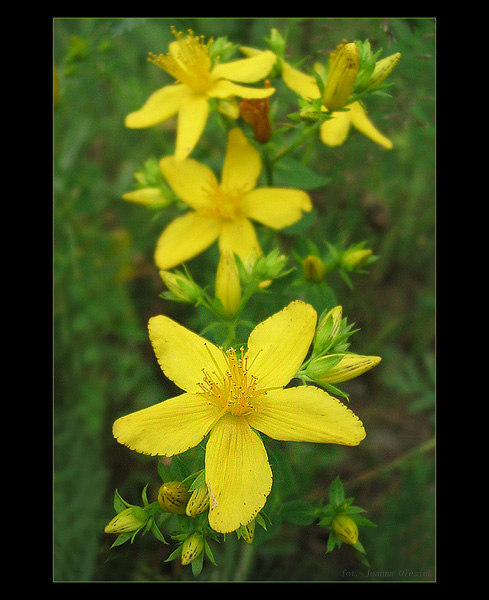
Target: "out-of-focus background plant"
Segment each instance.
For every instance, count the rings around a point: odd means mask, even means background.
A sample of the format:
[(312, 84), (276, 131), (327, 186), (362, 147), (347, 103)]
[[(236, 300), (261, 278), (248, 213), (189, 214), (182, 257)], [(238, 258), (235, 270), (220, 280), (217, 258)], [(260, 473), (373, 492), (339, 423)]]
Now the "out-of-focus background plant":
[[(281, 246), (289, 252), (294, 273), (276, 282), (277, 310), (298, 296), (320, 311), (340, 303), (349, 323), (355, 322), (354, 352), (383, 357), (379, 367), (343, 385), (352, 408), (365, 424), (367, 438), (352, 456), (343, 447), (288, 443), (286, 448), (292, 469), (282, 469), (282, 479), (273, 485), (287, 486), (294, 498), (315, 501), (328, 498), (328, 490), (339, 473), (347, 497), (351, 495), (378, 527), (361, 530), (370, 566), (363, 564), (348, 545), (327, 553), (328, 531), (316, 524), (301, 525), (284, 519), (275, 535), (257, 540), (253, 555), (242, 551), (236, 538), (221, 570), (203, 570), (202, 579), (246, 577), (249, 581), (432, 581), (435, 577), (434, 481), (435, 383), (435, 74), (436, 22), (431, 18), (300, 19), (54, 19), (54, 109), (53, 308), (54, 330), (54, 581), (192, 581), (192, 573), (177, 561), (165, 562), (171, 550), (149, 535), (113, 552), (103, 526), (113, 517), (113, 494), (116, 487), (127, 502), (137, 504), (146, 483), (155, 495), (159, 484), (153, 459), (130, 452), (113, 441), (111, 426), (116, 417), (171, 397), (175, 390), (162, 376), (147, 337), (146, 324), (151, 316), (165, 313), (197, 332), (205, 327), (204, 312), (159, 297), (166, 289), (153, 261), (154, 246), (164, 226), (177, 213), (151, 211), (121, 198), (134, 187), (134, 175), (149, 159), (174, 153), (174, 120), (143, 132), (124, 127), (124, 116), (142, 105), (152, 92), (169, 83), (162, 71), (147, 62), (148, 52), (165, 52), (173, 37), (169, 26), (210, 37), (227, 36), (232, 43), (263, 49), (273, 27), (287, 39), (287, 56), (304, 59), (300, 67), (304, 71), (326, 58), (342, 40), (369, 40), (374, 52), (382, 48), (383, 56), (401, 51), (402, 61), (391, 76), (389, 95), (369, 98), (369, 117), (394, 146), (386, 151), (353, 128), (345, 144), (332, 148), (318, 143), (307, 165), (329, 181), (327, 185), (309, 190), (316, 211), (278, 236)], [(303, 280), (300, 287), (289, 284), (301, 277), (301, 258), (311, 254), (311, 246), (303, 243), (304, 232), (323, 258), (331, 256), (331, 248), (346, 248), (362, 240), (378, 259), (362, 274), (343, 279), (337, 271), (319, 283)], [(208, 121), (206, 133), (193, 156), (220, 172), (222, 153), (212, 141), (223, 136), (217, 119)], [(299, 109), (296, 96), (285, 88), (269, 104), (282, 120)], [(212, 251), (193, 259), (192, 273), (210, 274), (199, 282), (212, 281), (217, 252)], [(259, 297), (252, 310), (260, 311)]]

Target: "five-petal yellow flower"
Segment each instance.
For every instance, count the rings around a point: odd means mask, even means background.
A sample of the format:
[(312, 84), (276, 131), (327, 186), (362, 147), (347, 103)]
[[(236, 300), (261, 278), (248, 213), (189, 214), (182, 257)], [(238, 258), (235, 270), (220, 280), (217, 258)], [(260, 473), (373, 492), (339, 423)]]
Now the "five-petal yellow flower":
[(229, 131), (227, 148), (220, 184), (210, 168), (190, 158), (178, 162), (173, 155), (160, 160), (161, 171), (173, 191), (193, 210), (171, 222), (159, 238), (155, 252), (155, 262), (160, 269), (166, 270), (186, 261), (201, 253), (218, 239), (221, 252), (236, 253), (244, 261), (250, 252), (260, 255), (261, 249), (251, 219), (274, 229), (281, 229), (299, 221), (303, 212), (312, 210), (311, 200), (306, 192), (287, 188), (255, 187), (262, 168), (260, 155), (238, 127)]
[(221, 99), (234, 97), (247, 98), (267, 98), (276, 90), (272, 88), (255, 89), (233, 83), (254, 83), (265, 78), (275, 63), (277, 57), (270, 51), (266, 51), (255, 57), (243, 59), (228, 63), (212, 65), (210, 54), (210, 41), (206, 45), (201, 38), (190, 33), (185, 37), (180, 33), (175, 33), (177, 39), (169, 45), (168, 55), (153, 55), (151, 60), (168, 73), (176, 80), (174, 85), (165, 86), (152, 94), (141, 109), (127, 115), (125, 123), (128, 128), (146, 128), (162, 122), (178, 113), (177, 134), (175, 156), (176, 160), (182, 160), (192, 152), (204, 129), (210, 110), (208, 100), (212, 98)]
[(317, 314), (311, 305), (295, 300), (282, 310), (256, 326), (249, 336), (247, 349), (225, 351), (165, 316), (156, 316), (149, 320), (149, 336), (162, 371), (185, 393), (155, 405), (120, 418), (113, 424), (113, 434), (119, 442), (140, 453), (169, 456), (181, 453), (199, 444), (209, 433), (205, 453), (205, 478), (210, 498), (209, 525), (217, 532), (226, 533), (247, 525), (264, 506), (272, 486), (272, 473), (264, 444), (258, 432), (277, 440), (330, 443), (353, 446), (359, 444), (366, 435), (363, 425), (350, 409), (324, 391), (314, 386), (285, 387), (295, 375), (305, 358), (315, 332)]

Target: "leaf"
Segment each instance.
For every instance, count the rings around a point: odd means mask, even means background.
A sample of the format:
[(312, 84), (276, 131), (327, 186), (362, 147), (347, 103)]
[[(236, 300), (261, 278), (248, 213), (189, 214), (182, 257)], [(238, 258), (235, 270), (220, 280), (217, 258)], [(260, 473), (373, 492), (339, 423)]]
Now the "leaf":
[(344, 502), (345, 498), (344, 489), (339, 476), (337, 476), (330, 486), (328, 494), (329, 496), (330, 503), (337, 506)]
[(305, 190), (310, 190), (322, 187), (330, 183), (331, 178), (320, 175), (308, 167), (291, 157), (287, 156), (277, 161), (274, 166), (274, 186), (278, 187), (283, 186), (290, 188), (297, 188)]

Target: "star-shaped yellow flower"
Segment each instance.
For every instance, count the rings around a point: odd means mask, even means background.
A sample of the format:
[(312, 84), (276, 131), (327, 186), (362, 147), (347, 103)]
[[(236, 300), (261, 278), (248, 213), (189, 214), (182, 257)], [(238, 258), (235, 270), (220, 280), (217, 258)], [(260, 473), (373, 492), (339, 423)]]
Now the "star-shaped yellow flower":
[[(351, 125), (371, 140), (387, 149), (391, 149), (393, 145), (391, 141), (379, 131), (369, 119), (363, 106), (357, 101), (346, 106), (344, 111), (332, 111), (333, 118), (327, 120), (320, 126), (320, 137), (323, 143), (329, 146), (335, 146), (342, 145), (347, 138)], [(320, 93), (315, 78), (299, 71), (282, 60), (282, 77), (287, 86), (295, 92), (305, 98), (314, 99), (319, 97)], [(316, 64), (314, 68), (325, 78), (324, 66)]]
[(217, 532), (228, 533), (248, 524), (264, 506), (272, 486), (272, 473), (264, 444), (258, 432), (277, 440), (331, 443), (351, 446), (358, 445), (366, 435), (362, 423), (347, 407), (324, 391), (314, 386), (285, 387), (295, 375), (305, 358), (314, 335), (317, 315), (311, 305), (295, 300), (285, 308), (256, 326), (249, 336), (247, 349), (225, 351), (165, 316), (156, 316), (149, 320), (149, 336), (162, 371), (185, 393), (155, 405), (120, 418), (113, 424), (113, 433), (117, 441), (140, 453), (164, 456), (179, 454), (199, 444), (209, 434), (205, 451), (205, 478), (210, 497), (209, 524)]
[(154, 261), (161, 270), (169, 269), (198, 255), (218, 239), (221, 251), (236, 253), (244, 261), (249, 252), (262, 253), (251, 219), (274, 229), (281, 229), (299, 221), (303, 211), (313, 210), (308, 194), (300, 190), (283, 188), (255, 187), (261, 171), (261, 160), (259, 152), (248, 141), (240, 129), (236, 128), (229, 132), (227, 149), (220, 183), (208, 167), (190, 158), (178, 162), (173, 156), (163, 158), (160, 162), (161, 171), (172, 189), (193, 211), (177, 218), (168, 225), (157, 242)]
[(126, 116), (125, 125), (130, 128), (146, 128), (162, 122), (178, 113), (178, 119), (175, 158), (180, 161), (189, 155), (197, 143), (204, 129), (210, 109), (208, 100), (212, 98), (223, 99), (232, 97), (251, 98), (267, 98), (276, 90), (272, 88), (256, 89), (238, 85), (232, 82), (253, 83), (265, 78), (275, 63), (276, 56), (268, 50), (259, 56), (222, 64), (211, 65), (210, 48), (212, 41), (205, 44), (202, 37), (194, 36), (191, 31), (186, 37), (174, 32), (177, 39), (169, 45), (168, 55), (152, 55), (151, 61), (173, 76), (176, 81), (174, 85), (165, 86), (151, 95), (141, 109)]

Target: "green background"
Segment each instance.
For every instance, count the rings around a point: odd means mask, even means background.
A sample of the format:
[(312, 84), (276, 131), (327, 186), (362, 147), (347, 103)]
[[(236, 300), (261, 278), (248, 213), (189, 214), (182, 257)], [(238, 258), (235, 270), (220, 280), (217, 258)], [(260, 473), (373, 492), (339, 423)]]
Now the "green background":
[[(274, 295), (259, 297), (247, 315), (258, 322), (298, 296), (312, 303), (319, 312), (333, 301), (343, 306), (344, 315), (361, 330), (351, 338), (353, 352), (383, 356), (379, 367), (342, 386), (351, 395), (350, 407), (364, 422), (368, 436), (357, 449), (292, 443), (280, 447), (292, 468), (285, 480), (292, 498), (315, 501), (326, 498), (329, 485), (339, 473), (347, 492), (378, 527), (360, 530), (371, 569), (361, 564), (350, 546), (325, 555), (328, 532), (315, 524), (302, 527), (284, 522), (274, 535), (259, 540), (252, 554), (230, 536), (231, 560), (216, 543), (213, 550), (223, 566), (219, 571), (206, 561), (200, 580), (235, 579), (238, 564), (249, 581), (435, 581), (435, 480), (434, 457), (435, 409), (435, 75), (436, 23), (434, 19), (269, 19), (53, 19), (53, 57), (59, 84), (59, 97), (53, 113), (53, 280), (54, 376), (53, 580), (58, 581), (192, 581), (191, 568), (163, 561), (172, 551), (149, 535), (110, 551), (113, 538), (102, 531), (113, 516), (113, 490), (117, 489), (128, 502), (138, 503), (145, 483), (154, 495), (158, 486), (154, 459), (138, 455), (117, 444), (111, 436), (111, 423), (119, 416), (170, 397), (177, 391), (162, 375), (147, 338), (146, 325), (150, 316), (165, 313), (197, 332), (204, 328), (209, 315), (203, 310), (162, 300), (159, 295), (165, 289), (152, 260), (158, 234), (177, 212), (152, 212), (122, 200), (121, 195), (134, 187), (134, 174), (148, 158), (173, 154), (175, 121), (141, 131), (124, 128), (124, 115), (140, 107), (152, 92), (172, 82), (165, 72), (147, 62), (148, 52), (165, 52), (172, 37), (170, 26), (215, 38), (225, 36), (234, 43), (263, 48), (273, 26), (287, 39), (287, 58), (305, 71), (316, 61), (326, 62), (329, 53), (341, 40), (369, 39), (374, 51), (383, 48), (382, 57), (400, 51), (403, 58), (390, 78), (390, 97), (368, 97), (369, 118), (393, 141), (394, 149), (386, 151), (354, 130), (341, 148), (316, 146), (307, 166), (331, 180), (327, 186), (309, 191), (316, 209), (314, 217), (273, 238), (259, 229), (265, 249), (277, 243), (286, 251), (302, 253), (304, 235), (324, 249), (324, 241), (345, 246), (364, 240), (379, 259), (368, 268), (369, 274), (354, 276), (352, 292), (335, 272), (327, 281), (327, 291), (311, 284), (301, 288), (290, 285), (300, 276), (300, 268), (285, 280), (277, 281)], [(225, 136), (217, 118), (212, 117), (193, 156), (220, 173)], [(213, 283), (217, 253), (215, 247), (189, 263), (190, 270), (201, 284)], [(281, 86), (271, 104), (278, 123), (299, 108), (294, 95)]]

